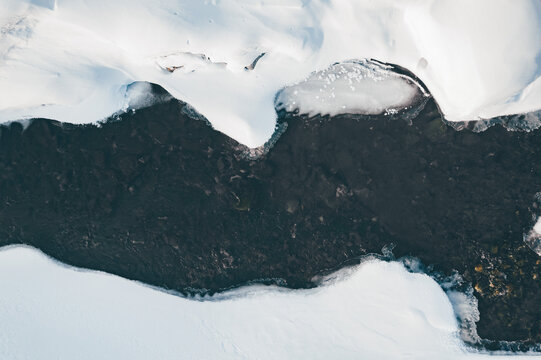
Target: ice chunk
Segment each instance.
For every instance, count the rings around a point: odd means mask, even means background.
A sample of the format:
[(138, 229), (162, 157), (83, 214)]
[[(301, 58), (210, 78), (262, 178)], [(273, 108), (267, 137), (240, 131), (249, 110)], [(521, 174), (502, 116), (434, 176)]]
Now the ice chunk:
[(532, 207), (532, 216), (535, 223), (531, 229), (531, 230), (524, 234), (523, 239), (526, 244), (531, 249), (541, 257), (541, 216), (539, 212), (541, 208), (541, 192), (537, 192), (534, 197), (535, 200)]
[(393, 71), (390, 66), (367, 60), (358, 60), (334, 64), (325, 70), (314, 72), (305, 80), (295, 85), (287, 87), (279, 92), (276, 98), (275, 103), (278, 110), (285, 110), (289, 112), (297, 111), (304, 114), (314, 115), (319, 114), (332, 116), (345, 113), (370, 115), (393, 114), (410, 106), (421, 98), (428, 96), (424, 90), (414, 79)]
[(537, 255), (541, 256), (541, 217), (539, 217), (536, 223), (531, 231), (524, 235), (524, 241)]
[(39, 6), (52, 10), (54, 10), (56, 6), (56, 0), (29, 0), (29, 2), (35, 5)]

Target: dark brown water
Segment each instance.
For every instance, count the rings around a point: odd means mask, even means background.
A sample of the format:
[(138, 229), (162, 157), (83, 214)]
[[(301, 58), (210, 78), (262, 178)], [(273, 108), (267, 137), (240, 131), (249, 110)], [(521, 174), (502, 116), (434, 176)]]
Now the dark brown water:
[[(527, 344), (541, 343), (541, 259), (523, 243), (523, 234), (531, 228), (534, 195), (541, 190), (541, 132), (510, 132), (497, 125), (482, 133), (455, 130), (444, 124), (435, 104), (431, 100), (411, 124), (398, 118), (345, 116), (331, 118), (308, 118), (283, 113), (280, 122), (289, 124), (270, 152), (253, 161), (243, 155), (246, 149), (201, 121), (187, 117), (184, 103), (172, 100), (109, 121), (100, 127), (67, 125), (48, 120), (34, 120), (26, 130), (16, 123), (0, 128), (0, 245), (27, 243), (68, 264), (104, 271), (182, 292), (217, 291), (255, 280), (278, 283), (290, 287), (311, 287), (313, 276), (341, 266), (369, 253), (381, 253), (382, 247), (395, 243), (394, 256), (416, 256), (433, 271), (449, 275), (456, 269), (475, 290), (481, 316), (477, 331), (482, 338), (496, 340), (518, 340)], [(502, 344), (486, 343), (495, 348)]]

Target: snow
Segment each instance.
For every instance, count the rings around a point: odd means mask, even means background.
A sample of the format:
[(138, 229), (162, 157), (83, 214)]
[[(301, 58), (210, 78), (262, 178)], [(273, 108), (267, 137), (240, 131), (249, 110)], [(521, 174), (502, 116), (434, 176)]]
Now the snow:
[(386, 66), (370, 61), (351, 61), (334, 64), (327, 69), (313, 73), (305, 80), (295, 85), (287, 87), (279, 92), (275, 101), (277, 111), (283, 109), (289, 112), (297, 111), (314, 116), (318, 114), (335, 116), (342, 113), (372, 115), (396, 113), (414, 103), (416, 98), (427, 96), (423, 88), (412, 79), (392, 71), (391, 66)]
[(537, 220), (533, 227), (528, 233), (524, 234), (523, 239), (525, 243), (529, 246), (531, 250), (541, 257), (541, 215)]
[[(281, 89), (305, 80), (315, 71), (323, 71), (334, 63), (366, 58), (397, 64), (414, 72), (425, 84), (437, 101), (448, 121), (463, 121), (541, 110), (541, 2), (537, 0), (268, 0), (254, 1), (230, 0), (115, 0), (0, 0), (0, 122), (37, 116), (78, 123), (98, 121), (121, 109), (131, 101), (125, 90), (134, 81), (159, 83), (175, 97), (187, 102), (208, 119), (216, 129), (251, 147), (261, 146), (274, 132), (276, 116), (273, 99)], [(322, 105), (307, 103), (307, 112), (335, 113), (337, 104), (349, 104), (348, 93), (340, 92), (346, 99), (331, 103), (329, 108), (309, 108)], [(405, 100), (409, 90), (394, 82), (390, 88)], [(263, 53), (254, 70), (245, 70)], [(366, 98), (358, 98), (360, 107)]]
[(291, 290), (274, 287), (256, 286), (245, 287), (212, 297), (189, 299), (167, 293), (108, 274), (71, 268), (51, 260), (33, 247), (4, 247), (0, 252), (0, 357), (4, 359), (175, 359), (338, 359), (396, 359), (400, 358), (443, 359), (484, 358), (488, 355), (468, 351), (458, 339), (456, 322), (450, 302), (436, 282), (426, 275), (408, 272), (401, 263), (370, 260), (356, 267), (340, 271), (327, 278), (319, 288), (308, 290)]

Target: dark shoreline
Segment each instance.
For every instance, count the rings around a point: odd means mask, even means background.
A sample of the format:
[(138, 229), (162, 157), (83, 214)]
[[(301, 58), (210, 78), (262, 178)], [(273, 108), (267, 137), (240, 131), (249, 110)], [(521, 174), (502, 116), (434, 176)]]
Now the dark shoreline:
[[(541, 261), (521, 240), (532, 224), (531, 211), (534, 194), (541, 190), (541, 132), (509, 132), (499, 125), (479, 134), (466, 130), (458, 132), (444, 125), (435, 103), (431, 99), (411, 125), (399, 118), (346, 116), (309, 118), (283, 113), (280, 120), (289, 126), (269, 152), (256, 160), (246, 158), (241, 145), (202, 122), (187, 117), (183, 102), (170, 100), (102, 124), (77, 126), (42, 119), (34, 120), (24, 132), (18, 122), (0, 128), (0, 246), (21, 243), (31, 245), (70, 265), (101, 270), (161, 287), (189, 293), (190, 287), (218, 291), (256, 279), (284, 279), (288, 287), (313, 287), (312, 277), (369, 253), (380, 253), (383, 246), (395, 243), (394, 256), (415, 256), (435, 271), (448, 275), (455, 269), (475, 287), (482, 319), (477, 325), (481, 338), (517, 341), (516, 350), (541, 341)], [(501, 348), (504, 343), (486, 342), (482, 345), (489, 349)]]

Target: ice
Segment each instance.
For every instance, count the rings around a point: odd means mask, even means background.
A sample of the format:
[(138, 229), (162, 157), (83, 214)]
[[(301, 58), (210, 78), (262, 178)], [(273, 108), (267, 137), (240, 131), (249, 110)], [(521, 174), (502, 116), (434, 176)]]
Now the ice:
[(457, 322), (448, 298), (436, 282), (426, 275), (408, 272), (401, 263), (370, 260), (356, 267), (340, 271), (327, 278), (319, 288), (308, 290), (291, 290), (275, 287), (249, 286), (211, 297), (189, 299), (173, 295), (111, 275), (67, 267), (48, 258), (36, 249), (18, 246), (0, 250), (0, 358), (5, 359), (224, 359), (395, 359), (404, 358), (427, 359), (450, 359), (483, 358), (488, 355), (468, 351), (458, 338)]
[[(274, 99), (280, 89), (301, 82), (315, 71), (323, 71), (333, 64), (354, 59), (371, 58), (408, 68), (420, 78), (437, 101), (448, 121), (467, 121), (541, 110), (541, 3), (537, 0), (377, 0), (269, 0), (265, 1), (127, 0), (0, 0), (0, 122), (40, 116), (76, 123), (98, 121), (122, 108), (126, 86), (136, 81), (158, 83), (177, 98), (187, 102), (210, 121), (214, 127), (250, 147), (259, 147), (273, 135), (276, 118)], [(371, 89), (374, 93), (366, 97), (352, 96), (346, 91), (324, 92), (322, 97), (333, 102), (332, 107), (321, 111), (332, 113), (339, 107), (352, 104), (365, 110), (366, 106), (381, 107), (389, 92), (378, 85)], [(408, 99), (409, 89), (401, 82), (388, 81), (396, 102)], [(249, 69), (254, 60), (264, 53), (253, 70)], [(303, 103), (308, 107), (322, 105), (316, 101)]]
[(523, 236), (524, 241), (535, 253), (541, 257), (541, 216), (539, 217), (538, 217), (536, 222), (532, 229), (527, 233)]
[(395, 113), (406, 108), (415, 102), (415, 98), (422, 98), (426, 96), (424, 89), (412, 79), (392, 71), (391, 67), (366, 60), (337, 63), (324, 70), (313, 73), (305, 80), (295, 85), (287, 87), (279, 92), (275, 101), (277, 109), (313, 115), (319, 114), (332, 116), (346, 113), (371, 115)]
[(541, 216), (537, 221), (533, 229), (537, 234), (541, 235)]
[(136, 110), (140, 109), (159, 103), (170, 100), (171, 96), (167, 94), (158, 93), (153, 89), (152, 84), (145, 82), (135, 82), (128, 85), (125, 90), (124, 97), (124, 104), (120, 112), (131, 110)]
[(56, 0), (29, 0), (29, 2), (38, 6), (41, 6), (51, 10), (54, 10), (56, 6)]

